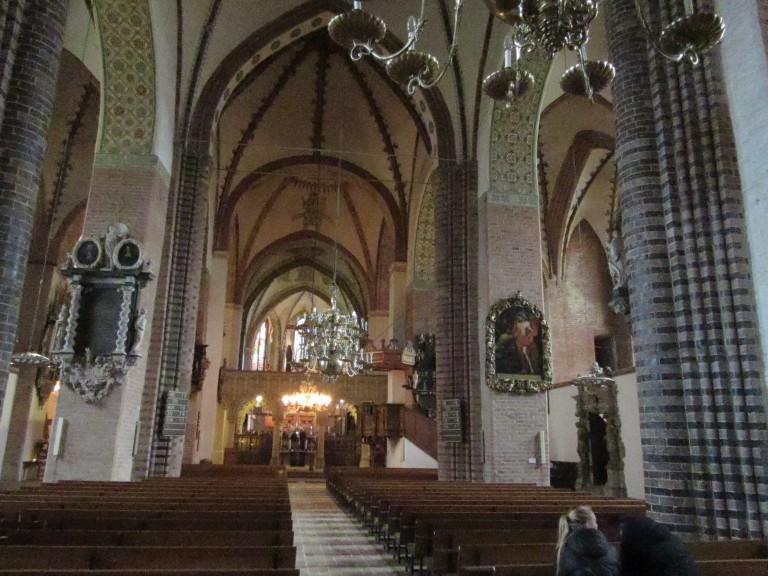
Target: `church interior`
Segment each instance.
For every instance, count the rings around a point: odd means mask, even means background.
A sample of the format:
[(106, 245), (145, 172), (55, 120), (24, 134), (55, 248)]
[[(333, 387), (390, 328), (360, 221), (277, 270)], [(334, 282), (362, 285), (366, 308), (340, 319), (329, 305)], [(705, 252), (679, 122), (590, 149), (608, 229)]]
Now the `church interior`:
[[(424, 484), (447, 499), (477, 495), (477, 514), (498, 495), (518, 504), (532, 497), (525, 489), (566, 490), (574, 504), (591, 502), (609, 534), (621, 516), (639, 511), (691, 542), (768, 540), (768, 388), (764, 363), (768, 353), (768, 253), (765, 240), (768, 61), (768, 0), (685, 0), (280, 0), (13, 0), (0, 4), (0, 335), (0, 489), (13, 493), (66, 487), (123, 485), (127, 497), (173, 485), (180, 495), (202, 486), (211, 495), (283, 499), (320, 485), (383, 546), (393, 574), (430, 569), (362, 496), (387, 483), (418, 492)], [(566, 500), (542, 491), (542, 514), (567, 511)], [(766, 574), (768, 551), (732, 572)], [(0, 571), (33, 566), (21, 551), (17, 565), (0, 560)], [(701, 574), (726, 574), (715, 569), (701, 547)], [(10, 517), (2, 492), (0, 530)]]

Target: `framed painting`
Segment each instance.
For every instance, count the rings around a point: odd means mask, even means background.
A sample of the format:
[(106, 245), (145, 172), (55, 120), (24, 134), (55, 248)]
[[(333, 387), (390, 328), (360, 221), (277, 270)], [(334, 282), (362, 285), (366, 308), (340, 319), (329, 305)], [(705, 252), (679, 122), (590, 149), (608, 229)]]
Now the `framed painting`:
[(519, 394), (531, 394), (546, 391), (552, 383), (551, 346), (549, 328), (541, 311), (518, 293), (514, 297), (500, 301), (491, 307), (486, 324), (486, 372), (487, 384), (491, 389)]

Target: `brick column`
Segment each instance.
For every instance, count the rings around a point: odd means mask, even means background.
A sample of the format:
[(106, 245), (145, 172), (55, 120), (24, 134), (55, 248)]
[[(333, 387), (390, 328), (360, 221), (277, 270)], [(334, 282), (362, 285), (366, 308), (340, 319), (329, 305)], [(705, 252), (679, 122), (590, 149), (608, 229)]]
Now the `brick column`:
[(545, 485), (549, 484), (549, 465), (538, 457), (538, 433), (547, 433), (547, 399), (544, 393), (524, 396), (491, 390), (485, 381), (486, 327), (487, 316), (492, 306), (501, 300), (512, 297), (518, 292), (527, 300), (543, 310), (543, 278), (540, 203), (536, 182), (535, 147), (540, 99), (549, 65), (543, 54), (537, 52), (527, 61), (527, 67), (536, 79), (537, 91), (507, 106), (499, 103), (494, 106), (491, 133), (490, 181), (488, 191), (480, 197), (481, 284), (478, 311), (481, 327), (478, 336), (483, 367), (481, 389), (484, 442), (484, 477), (487, 482), (528, 482)]
[[(207, 156), (188, 153), (181, 156), (180, 163), (178, 192), (174, 200), (172, 233), (168, 263), (168, 282), (164, 312), (165, 322), (157, 403), (162, 397), (164, 392), (172, 390), (190, 392), (200, 286), (205, 238), (205, 230), (209, 169), (210, 161)], [(179, 476), (181, 469), (184, 437), (169, 438), (155, 433), (152, 444), (149, 475)]]
[[(613, 87), (617, 126), (617, 159), (637, 372), (646, 493), (651, 514), (679, 532), (706, 537), (764, 537), (768, 531), (768, 503), (765, 498), (766, 428), (758, 336), (754, 320), (754, 292), (750, 277), (740, 190), (727, 111), (723, 105), (717, 59), (707, 57), (699, 68), (669, 63), (650, 55), (631, 0), (609, 0), (606, 5), (609, 48), (618, 72)], [(682, 2), (645, 2), (653, 29), (682, 13)]]
[(18, 44), (18, 37), (20, 33), (23, 16), (24, 1), (15, 0), (5, 2), (4, 9), (0, 14), (0, 118), (4, 116), (5, 105), (13, 70)]
[(4, 67), (0, 72), (0, 97), (4, 102), (0, 119), (0, 414), (8, 375), (8, 367), (13, 349), (18, 320), (20, 299), (22, 291), (48, 128), (52, 111), (68, 3), (63, 0), (32, 2), (19, 0), (4, 4), (7, 8), (0, 47)]
[(444, 442), (438, 437), (438, 475), (441, 480), (460, 480), (483, 481), (482, 436), (479, 399), (480, 377), (477, 338), (477, 303), (478, 277), (476, 256), (478, 242), (476, 165), (442, 163), (436, 174), (435, 230), (437, 261), (436, 272), (437, 284), (436, 361), (436, 394), (438, 405), (438, 427), (442, 399), (460, 399), (463, 405), (464, 442)]

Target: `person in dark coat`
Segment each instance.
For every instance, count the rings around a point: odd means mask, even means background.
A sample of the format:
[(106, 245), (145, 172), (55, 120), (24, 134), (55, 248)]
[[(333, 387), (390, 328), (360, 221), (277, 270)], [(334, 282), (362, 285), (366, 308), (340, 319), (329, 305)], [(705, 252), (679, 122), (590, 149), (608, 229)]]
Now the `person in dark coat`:
[(620, 560), (622, 576), (699, 576), (699, 571), (693, 559), (678, 537), (673, 534), (667, 527), (647, 517), (629, 517), (622, 524), (622, 536)]
[(557, 552), (557, 576), (619, 576), (618, 556), (615, 548), (597, 528), (597, 519), (592, 510), (586, 506), (579, 506), (560, 518)]

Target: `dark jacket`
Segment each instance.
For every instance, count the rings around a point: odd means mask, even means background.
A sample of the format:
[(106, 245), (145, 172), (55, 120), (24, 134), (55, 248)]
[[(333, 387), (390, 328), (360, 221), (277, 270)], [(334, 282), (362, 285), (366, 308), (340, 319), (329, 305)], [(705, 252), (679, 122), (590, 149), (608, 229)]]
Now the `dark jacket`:
[(595, 529), (581, 527), (574, 530), (566, 539), (559, 557), (557, 576), (618, 576), (619, 572), (618, 556), (614, 547), (601, 532)]
[(647, 517), (632, 517), (624, 521), (622, 528), (622, 538), (620, 559), (622, 576), (699, 576), (699, 571), (693, 559), (680, 540), (665, 526)]

